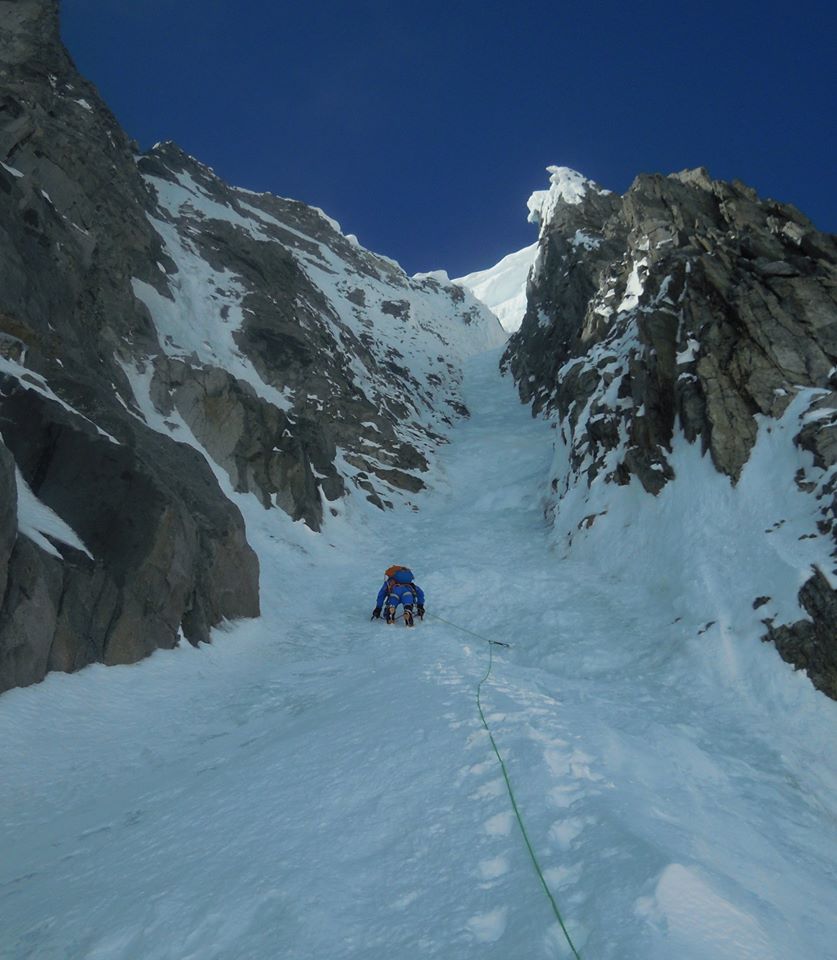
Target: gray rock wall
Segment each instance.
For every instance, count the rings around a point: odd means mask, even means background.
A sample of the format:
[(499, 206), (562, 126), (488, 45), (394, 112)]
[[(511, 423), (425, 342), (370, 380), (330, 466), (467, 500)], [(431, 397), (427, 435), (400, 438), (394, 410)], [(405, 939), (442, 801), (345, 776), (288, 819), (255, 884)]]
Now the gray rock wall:
[[(131, 277), (157, 278), (164, 251), (145, 214), (154, 200), (136, 170), (131, 145), (93, 88), (78, 75), (59, 41), (57, 2), (0, 3), (3, 30), (0, 48), (0, 309), (0, 589), (0, 690), (40, 680), (48, 669), (73, 670), (91, 662), (128, 663), (185, 636), (194, 642), (208, 639), (210, 626), (224, 619), (258, 614), (258, 561), (246, 541), (239, 511), (224, 498), (206, 462), (196, 452), (154, 432), (128, 410), (116, 394), (130, 394), (114, 350), (127, 342), (160, 349), (147, 313), (132, 293)], [(57, 558), (23, 535), (9, 537), (15, 502), (12, 455), (33, 492), (81, 537), (95, 559), (56, 541)]]

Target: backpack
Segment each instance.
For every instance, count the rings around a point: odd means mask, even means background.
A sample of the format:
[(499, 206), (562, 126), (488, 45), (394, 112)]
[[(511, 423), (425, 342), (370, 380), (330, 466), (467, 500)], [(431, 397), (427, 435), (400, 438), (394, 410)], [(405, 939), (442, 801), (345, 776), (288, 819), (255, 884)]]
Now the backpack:
[(386, 570), (385, 573), (389, 590), (392, 590), (395, 585), (400, 584), (405, 585), (413, 583), (413, 575), (410, 569), (399, 565), (393, 565)]

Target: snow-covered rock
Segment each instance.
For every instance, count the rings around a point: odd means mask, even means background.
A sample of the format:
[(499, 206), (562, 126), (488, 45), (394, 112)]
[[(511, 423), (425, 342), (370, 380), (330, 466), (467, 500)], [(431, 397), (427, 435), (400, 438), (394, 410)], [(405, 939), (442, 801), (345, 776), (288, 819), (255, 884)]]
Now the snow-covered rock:
[[(138, 399), (149, 391), (158, 413), (179, 415), (198, 442), (226, 472), (234, 489), (256, 493), (266, 507), (276, 503), (317, 530), (323, 522), (323, 500), (333, 504), (349, 490), (359, 490), (377, 506), (390, 506), (395, 495), (420, 489), (435, 444), (462, 409), (458, 393), (462, 358), (502, 343), (503, 332), (488, 310), (440, 275), (409, 277), (391, 259), (376, 255), (342, 235), (338, 224), (315, 207), (266, 194), (254, 194), (227, 186), (208, 168), (170, 144), (159, 144), (137, 163), (158, 202), (149, 219), (174, 267), (158, 275), (156, 286), (134, 278), (134, 292), (150, 311), (163, 351), (151, 359), (151, 378), (123, 363)], [(305, 422), (305, 442), (300, 444), (298, 423)], [(168, 429), (164, 418), (158, 418), (158, 429)]]
[(611, 192), (604, 189), (573, 169), (561, 166), (549, 166), (546, 171), (550, 174), (550, 187), (546, 190), (534, 191), (528, 200), (529, 222), (540, 225), (542, 229), (547, 228), (553, 217), (558, 206), (562, 204), (580, 205), (591, 192), (601, 195), (607, 195)]
[(552, 185), (535, 202), (540, 237), (523, 326), (511, 340), (504, 361), (516, 377), (522, 398), (557, 421), (550, 515), (566, 550), (597, 554), (608, 571), (653, 578), (709, 614), (704, 618), (737, 635), (769, 638), (823, 690), (837, 697), (837, 607), (835, 553), (837, 469), (837, 244), (792, 207), (761, 199), (742, 183), (721, 183), (700, 169), (670, 176), (640, 176), (622, 198), (577, 177), (553, 172)]

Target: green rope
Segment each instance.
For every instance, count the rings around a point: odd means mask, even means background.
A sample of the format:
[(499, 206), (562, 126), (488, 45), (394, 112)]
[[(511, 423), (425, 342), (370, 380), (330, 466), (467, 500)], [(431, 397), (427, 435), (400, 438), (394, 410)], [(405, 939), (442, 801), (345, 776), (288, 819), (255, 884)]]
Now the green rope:
[(491, 745), (499, 763), (513, 810), (522, 834), (533, 865), (556, 918), (576, 960), (582, 960), (566, 927), (556, 901), (547, 883), (522, 818), (505, 763), (501, 756), (495, 740), (486, 720), (481, 703), (481, 693), (482, 687), (492, 673), (493, 665), (493, 649), (494, 645), (510, 646), (504, 643), (484, 637), (479, 634), (437, 616), (427, 614), (434, 618), (482, 640), (489, 644), (489, 661), (487, 671), (477, 685), (476, 697), (477, 705), (482, 724), (489, 737)]
[(477, 638), (492, 645), (502, 646), (507, 648), (511, 646), (510, 644), (485, 637), (475, 632), (460, 626), (437, 615), (425, 613), (425, 616), (438, 620), (461, 631)]

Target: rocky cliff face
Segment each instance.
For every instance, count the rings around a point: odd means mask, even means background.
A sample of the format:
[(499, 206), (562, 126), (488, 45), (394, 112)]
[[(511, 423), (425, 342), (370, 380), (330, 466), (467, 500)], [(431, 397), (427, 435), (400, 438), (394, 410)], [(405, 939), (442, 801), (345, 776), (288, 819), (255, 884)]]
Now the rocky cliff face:
[[(806, 669), (815, 685), (837, 698), (837, 606), (835, 558), (837, 495), (837, 243), (792, 207), (760, 198), (744, 184), (713, 181), (703, 169), (667, 176), (639, 176), (624, 197), (612, 194), (569, 170), (553, 167), (551, 187), (530, 200), (531, 219), (540, 224), (539, 250), (529, 282), (527, 313), (504, 358), (534, 412), (555, 416), (557, 441), (550, 513), (564, 545), (616, 533), (648, 514), (633, 490), (666, 504), (667, 521), (682, 528), (672, 538), (691, 545), (680, 557), (682, 578), (694, 578), (703, 565), (748, 586), (750, 618), (739, 629), (772, 640), (786, 660)], [(708, 527), (721, 515), (727, 525), (721, 542), (697, 542), (694, 525)], [(645, 546), (672, 559), (664, 532)], [(693, 478), (710, 461), (714, 468), (701, 493)], [(708, 602), (706, 623), (723, 629), (724, 619)], [(736, 541), (747, 544), (747, 553), (726, 564)], [(793, 602), (781, 604), (777, 597), (790, 588)], [(701, 504), (711, 486), (715, 502)]]
[(232, 188), (172, 144), (163, 144), (139, 159), (138, 168), (156, 204), (149, 219), (164, 247), (154, 284), (135, 276), (132, 289), (152, 317), (162, 348), (152, 359), (122, 364), (140, 403), (163, 414), (161, 429), (172, 431), (171, 417), (179, 418), (229, 478), (234, 490), (254, 493), (267, 506), (274, 504), (319, 530), (324, 507), (355, 488), (378, 507), (390, 507), (395, 494), (420, 490), (432, 451), (453, 419), (464, 412), (458, 394), (462, 356), (503, 342), (503, 332), (493, 315), (457, 287), (432, 277), (408, 278), (396, 263), (365, 250), (323, 212), (294, 201)]
[(259, 614), (258, 562), (230, 494), (245, 493), (318, 529), (344, 496), (361, 495), (383, 509), (416, 489), (446, 426), (460, 414), (458, 362), (464, 352), (502, 341), (500, 326), (469, 294), (434, 279), (409, 279), (394, 263), (365, 251), (322, 213), (297, 202), (234, 190), (171, 144), (140, 157), (92, 86), (79, 76), (59, 40), (57, 0), (0, 0), (0, 391), (0, 690), (40, 680), (48, 669), (73, 670), (91, 662), (128, 663), (184, 637), (197, 644), (222, 620)]

